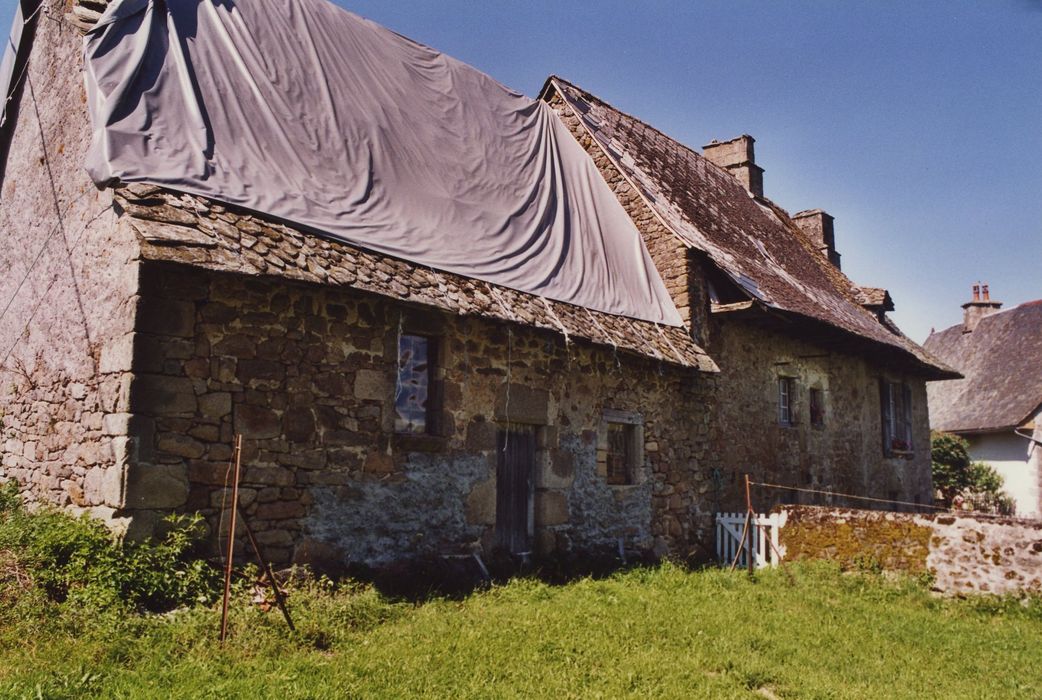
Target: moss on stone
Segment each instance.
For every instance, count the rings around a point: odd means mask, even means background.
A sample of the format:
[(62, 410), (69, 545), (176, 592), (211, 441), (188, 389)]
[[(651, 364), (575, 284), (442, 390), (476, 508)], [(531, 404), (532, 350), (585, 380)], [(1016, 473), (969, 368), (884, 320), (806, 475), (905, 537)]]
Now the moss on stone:
[(825, 559), (837, 562), (843, 569), (862, 569), (869, 565), (887, 570), (897, 570), (917, 574), (926, 572), (931, 534), (931, 528), (916, 523), (911, 516), (865, 511), (828, 510), (821, 513), (799, 507), (788, 509), (788, 521), (780, 533), (780, 543), (784, 546), (787, 560)]

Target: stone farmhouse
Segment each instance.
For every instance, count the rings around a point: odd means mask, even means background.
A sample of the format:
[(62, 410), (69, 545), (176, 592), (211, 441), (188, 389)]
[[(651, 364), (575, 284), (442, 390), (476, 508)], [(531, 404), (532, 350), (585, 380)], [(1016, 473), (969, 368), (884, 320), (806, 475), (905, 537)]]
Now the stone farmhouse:
[(932, 428), (957, 434), (969, 441), (971, 458), (992, 465), (1004, 479), (1003, 490), (1015, 500), (1016, 516), (1042, 518), (1042, 299), (1001, 311), (1002, 303), (991, 299), (989, 286), (976, 284), (970, 301), (963, 304), (964, 322), (930, 335), (925, 342), (925, 348), (965, 374), (961, 380), (930, 385), (928, 393)]
[[(92, 93), (84, 87), (84, 40), (129, 17), (162, 18), (162, 3), (79, 0), (64, 5), (25, 3), (3, 78), (9, 100), (0, 132), (0, 217), (6, 244), (0, 251), (3, 453), (0, 479), (20, 482), (29, 499), (91, 513), (132, 537), (151, 535), (168, 512), (200, 512), (217, 532), (235, 434), (244, 436), (242, 509), (270, 557), (279, 563), (323, 557), (379, 565), (401, 558), (505, 549), (519, 555), (627, 550), (704, 558), (712, 550), (713, 514), (741, 507), (741, 474), (783, 485), (928, 503), (931, 492), (926, 381), (960, 376), (902, 335), (885, 314), (894, 307), (886, 291), (856, 286), (840, 270), (831, 217), (819, 209), (790, 215), (766, 198), (751, 136), (708, 145), (699, 154), (560, 78), (549, 78), (536, 106), (564, 125), (639, 238), (681, 320), (677, 326), (560, 300), (371, 249), (278, 216), (146, 180), (92, 182), (83, 166), (99, 127), (91, 122)], [(763, 493), (758, 505), (801, 500), (797, 490)], [(300, 0), (303, 8), (360, 21), (317, 0)]]

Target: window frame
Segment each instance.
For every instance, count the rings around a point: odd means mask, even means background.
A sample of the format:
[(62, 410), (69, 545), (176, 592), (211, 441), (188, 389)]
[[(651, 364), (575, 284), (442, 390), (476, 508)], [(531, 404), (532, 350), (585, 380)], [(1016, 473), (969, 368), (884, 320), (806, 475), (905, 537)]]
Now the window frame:
[(796, 377), (782, 375), (777, 377), (776, 392), (776, 406), (777, 412), (776, 416), (778, 425), (785, 427), (793, 427), (797, 423), (795, 410)]
[(915, 449), (913, 430), (911, 389), (907, 383), (886, 378), (880, 378), (880, 396), (882, 435), (882, 447), (885, 456), (910, 458), (914, 455)]
[(808, 404), (810, 424), (813, 427), (822, 429), (825, 425), (826, 414), (825, 397), (825, 391), (819, 387), (811, 387), (808, 392)]
[[(394, 393), (392, 407), (394, 414), (393, 433), (398, 436), (409, 436), (418, 437), (439, 435), (437, 418), (440, 410), (440, 385), (437, 379), (440, 365), (440, 336), (425, 333), (401, 332), (395, 342)], [(426, 378), (426, 395), (423, 406), (424, 416), (422, 430), (404, 429), (399, 423), (398, 402), (402, 388), (402, 343), (407, 338), (417, 338), (425, 341), (427, 354), (424, 371)]]
[[(599, 470), (609, 487), (622, 488), (639, 485), (641, 478), (640, 471), (644, 462), (644, 425), (642, 417), (639, 413), (607, 409), (603, 412), (597, 453), (603, 453), (603, 462), (598, 454)], [(611, 434), (620, 431), (623, 435), (623, 442), (624, 461), (621, 480), (614, 474), (611, 468), (612, 451)]]

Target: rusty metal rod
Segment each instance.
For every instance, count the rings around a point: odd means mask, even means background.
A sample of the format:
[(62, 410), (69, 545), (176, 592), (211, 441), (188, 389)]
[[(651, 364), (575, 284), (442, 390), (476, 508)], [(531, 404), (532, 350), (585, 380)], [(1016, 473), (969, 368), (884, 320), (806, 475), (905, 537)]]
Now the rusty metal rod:
[(269, 564), (262, 554), (253, 532), (248, 523), (247, 519), (243, 515), (242, 522), (248, 538), (260, 563), (264, 572), (271, 584), (277, 604), (283, 615), (290, 630), (295, 632), (295, 627), (291, 618), (283, 596)]
[(228, 536), (227, 557), (226, 559), (221, 621), (219, 641), (223, 645), (227, 635), (228, 612), (229, 608), (231, 579), (234, 556), (234, 549), (237, 509), (238, 491), (240, 477), (242, 436), (236, 435), (234, 454), (235, 464), (234, 468), (232, 492), (230, 521)]
[(740, 558), (742, 552), (746, 547), (747, 542), (746, 537), (750, 523), (751, 517), (749, 512), (747, 511), (741, 536), (739, 539), (738, 547), (735, 555), (733, 559), (729, 570), (733, 572), (736, 569), (737, 563)]
[(755, 535), (756, 527), (752, 527), (755, 516), (752, 505), (750, 486), (750, 478), (748, 472), (745, 475), (745, 490), (747, 510), (747, 520), (751, 526), (748, 528), (747, 557), (747, 569), (749, 574), (753, 576), (755, 565), (754, 561), (755, 551)]

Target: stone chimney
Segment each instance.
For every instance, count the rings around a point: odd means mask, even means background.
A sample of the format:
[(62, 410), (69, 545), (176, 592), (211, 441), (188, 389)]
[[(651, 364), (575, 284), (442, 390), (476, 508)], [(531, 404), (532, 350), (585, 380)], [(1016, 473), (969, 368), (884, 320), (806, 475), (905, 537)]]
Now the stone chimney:
[(809, 237), (819, 250), (837, 269), (841, 269), (840, 254), (836, 251), (834, 231), (834, 220), (832, 216), (820, 209), (800, 211), (792, 216), (792, 221)]
[(754, 147), (755, 138), (744, 134), (736, 138), (722, 142), (714, 140), (703, 147), (703, 154), (705, 158), (728, 171), (742, 183), (754, 196), (763, 197), (763, 169), (755, 164)]
[(1002, 303), (990, 300), (990, 292), (987, 284), (981, 285), (979, 282), (972, 287), (973, 299), (962, 305), (964, 312), (964, 325), (963, 332), (968, 333), (974, 330), (982, 318), (1001, 309)]

